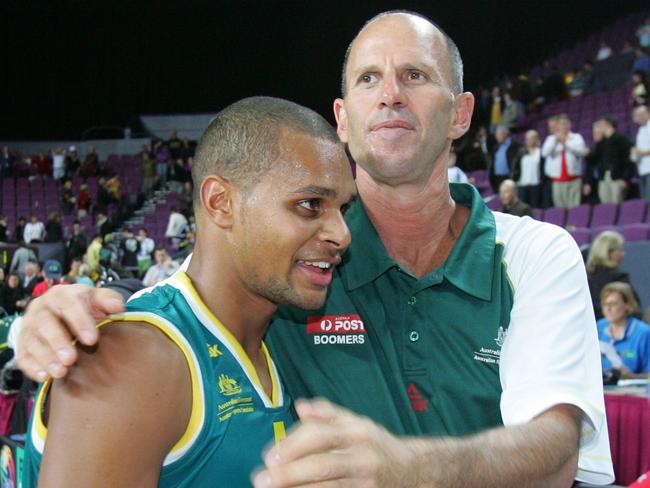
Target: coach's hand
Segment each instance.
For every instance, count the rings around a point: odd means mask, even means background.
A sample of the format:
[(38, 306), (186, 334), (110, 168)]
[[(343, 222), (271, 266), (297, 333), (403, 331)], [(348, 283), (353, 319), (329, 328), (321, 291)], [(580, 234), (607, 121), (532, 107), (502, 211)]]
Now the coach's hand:
[(85, 345), (93, 345), (97, 342), (99, 335), (94, 323), (110, 314), (124, 311), (124, 302), (120, 294), (112, 290), (95, 288), (85, 285), (54, 286), (42, 296), (30, 302), (25, 315), (22, 319), (22, 326), (18, 340), (16, 357), (19, 368), (28, 376), (37, 381), (43, 381), (49, 376), (56, 378), (64, 377), (67, 373), (67, 368), (75, 363), (78, 355), (71, 339), (75, 338)]
[(296, 409), (301, 421), (300, 425), (283, 440), (268, 451), (264, 457), (265, 468), (253, 476), (254, 488), (307, 486), (312, 487), (384, 487), (407, 486), (410, 481), (407, 467), (409, 448), (407, 444), (373, 422), (323, 400), (310, 401), (296, 401)]

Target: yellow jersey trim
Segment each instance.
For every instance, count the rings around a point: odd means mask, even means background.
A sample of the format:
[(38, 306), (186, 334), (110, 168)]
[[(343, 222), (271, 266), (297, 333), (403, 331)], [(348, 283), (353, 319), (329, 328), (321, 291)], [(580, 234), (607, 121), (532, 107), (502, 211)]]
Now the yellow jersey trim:
[[(241, 345), (232, 334), (211, 311), (204, 302), (197, 291), (188, 275), (183, 271), (178, 271), (174, 276), (190, 295), (194, 304), (196, 304), (211, 323), (222, 335), (231, 351), (246, 373), (260, 395), (264, 394), (266, 396), (265, 392), (256, 370), (247, 354)], [(280, 406), (281, 395), (279, 378), (266, 345), (262, 341), (261, 348), (265, 357), (272, 383), (272, 395), (270, 399), (271, 406), (274, 408)]]
[[(96, 325), (100, 328), (116, 322), (138, 322), (150, 325), (162, 331), (183, 353), (189, 368), (192, 388), (192, 406), (187, 428), (181, 437), (173, 446), (164, 461), (164, 466), (180, 458), (191, 446), (198, 436), (204, 422), (205, 413), (204, 408), (203, 385), (199, 364), (187, 341), (171, 322), (151, 313), (143, 312), (126, 312), (119, 315), (112, 316)], [(44, 398), (51, 385), (51, 380), (47, 380), (40, 391), (34, 405), (35, 413), (34, 422), (38, 445), (44, 445), (47, 435), (47, 429), (42, 418), (42, 411)]]

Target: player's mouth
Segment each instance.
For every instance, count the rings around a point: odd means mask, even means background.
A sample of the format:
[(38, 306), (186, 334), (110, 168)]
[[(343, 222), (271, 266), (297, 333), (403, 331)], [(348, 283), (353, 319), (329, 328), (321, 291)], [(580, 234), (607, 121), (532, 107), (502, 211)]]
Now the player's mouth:
[(333, 275), (333, 269), (340, 261), (340, 257), (323, 260), (298, 260), (297, 265), (311, 283), (317, 286), (326, 287), (331, 283)]

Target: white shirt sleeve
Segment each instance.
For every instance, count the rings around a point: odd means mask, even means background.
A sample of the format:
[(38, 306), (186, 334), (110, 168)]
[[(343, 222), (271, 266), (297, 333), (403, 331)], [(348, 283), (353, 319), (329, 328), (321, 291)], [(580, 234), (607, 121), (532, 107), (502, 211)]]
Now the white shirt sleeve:
[(598, 335), (587, 282), (585, 267), (579, 249), (569, 234), (561, 228), (527, 218), (519, 219), (499, 214), (497, 218), (497, 239), (505, 241), (506, 249), (504, 257), (514, 289), (514, 302), (508, 331), (501, 355), (500, 374), (503, 391), (501, 402), (501, 413), (505, 425), (521, 424), (529, 421), (555, 405), (571, 403), (583, 411), (577, 479), (590, 483), (611, 483), (614, 479), (605, 411)]
[(543, 157), (547, 157), (552, 154), (551, 153), (556, 144), (556, 137), (553, 135), (549, 135), (545, 140), (542, 147), (541, 151)]
[(583, 137), (577, 133), (573, 133), (568, 137), (566, 145), (567, 149), (573, 153), (579, 158), (585, 155), (586, 151), (586, 146)]

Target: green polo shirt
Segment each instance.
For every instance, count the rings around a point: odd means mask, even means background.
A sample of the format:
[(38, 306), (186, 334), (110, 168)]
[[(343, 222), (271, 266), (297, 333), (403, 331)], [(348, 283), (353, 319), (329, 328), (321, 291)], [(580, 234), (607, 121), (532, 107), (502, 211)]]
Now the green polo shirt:
[(456, 202), (471, 209), (469, 220), (445, 263), (419, 280), (391, 259), (364, 210), (362, 202), (357, 202), (348, 212), (347, 219), (353, 238), (342, 264), (336, 269), (326, 302), (321, 309), (308, 311), (282, 306), (274, 318), (267, 340), (286, 386), (294, 398), (323, 397), (372, 419), (397, 434), (465, 435), (503, 424), (499, 406), (501, 393), (499, 359), (513, 304), (513, 291), (502, 260), (503, 245), (496, 242), (495, 218), (472, 185), (451, 184), (451, 195)]

